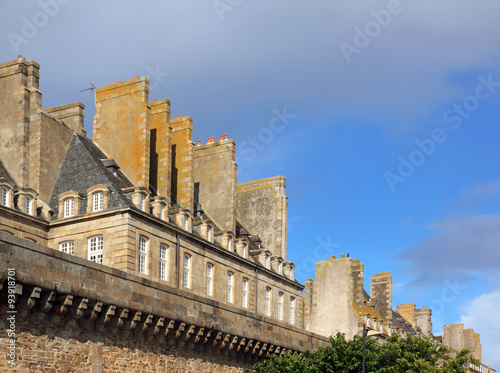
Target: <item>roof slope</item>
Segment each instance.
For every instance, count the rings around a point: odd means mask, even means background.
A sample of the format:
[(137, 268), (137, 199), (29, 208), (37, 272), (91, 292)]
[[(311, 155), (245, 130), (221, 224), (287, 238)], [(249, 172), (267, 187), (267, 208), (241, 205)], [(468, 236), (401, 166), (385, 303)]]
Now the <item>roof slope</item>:
[(74, 191), (80, 193), (83, 198), (80, 208), (79, 214), (85, 214), (87, 203), (87, 189), (95, 185), (102, 184), (107, 186), (112, 190), (108, 204), (108, 208), (123, 207), (134, 207), (130, 199), (126, 197), (122, 190), (124, 188), (132, 187), (133, 185), (123, 174), (119, 169), (115, 171), (105, 166), (102, 161), (108, 157), (90, 140), (77, 134), (74, 134), (50, 198), (49, 204), (54, 212), (52, 219), (56, 219), (58, 212), (58, 196), (62, 193), (69, 191)]
[(6, 179), (10, 181), (15, 184), (16, 188), (18, 186), (17, 184), (8, 171), (3, 164), (1, 160), (0, 161), (0, 179)]

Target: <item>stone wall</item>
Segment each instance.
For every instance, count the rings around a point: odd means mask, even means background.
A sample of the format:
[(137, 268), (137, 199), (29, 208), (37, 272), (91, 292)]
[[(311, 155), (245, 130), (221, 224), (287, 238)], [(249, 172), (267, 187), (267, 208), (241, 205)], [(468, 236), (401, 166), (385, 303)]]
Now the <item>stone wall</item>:
[(234, 236), (236, 224), (236, 200), (237, 168), (235, 160), (235, 140), (221, 140), (221, 141), (195, 147), (194, 181), (197, 188), (198, 201), (202, 206), (203, 210), (219, 225), (224, 232), (231, 232)]
[(142, 187), (149, 187), (150, 143), (150, 109), (148, 105), (149, 89), (149, 82), (147, 78), (136, 77), (128, 81), (115, 83), (96, 90), (96, 114), (94, 118), (93, 135), (93, 140), (105, 153), (119, 164), (124, 173), (134, 185)]
[(237, 197), (236, 214), (238, 219), (254, 234), (258, 235), (264, 245), (264, 248), (271, 251), (273, 255), (281, 257), (286, 260), (287, 251), (286, 247), (287, 237), (287, 221), (288, 201), (285, 193), (286, 185), (286, 179), (282, 175), (264, 179), (237, 184)]
[[(159, 371), (180, 372), (238, 372), (272, 353), (281, 355), (285, 351), (298, 352), (328, 344), (328, 339), (282, 322), (261, 316), (179, 289), (62, 253), (18, 238), (0, 234), (0, 258), (2, 279), (0, 287), (1, 308), (0, 348), (6, 352), (9, 342), (6, 332), (8, 325), (6, 321), (7, 268), (15, 268), (16, 320), (16, 361), (19, 371), (47, 370), (81, 372), (120, 371), (125, 372), (155, 372)], [(9, 358), (3, 352), (0, 356), (0, 367), (6, 367)], [(38, 270), (33, 270), (33, 263), (38, 263)]]
[(393, 278), (388, 271), (382, 273), (377, 273), (371, 278), (370, 287), (370, 297), (371, 303), (375, 306), (382, 317), (384, 321), (388, 322), (392, 321), (392, 288)]

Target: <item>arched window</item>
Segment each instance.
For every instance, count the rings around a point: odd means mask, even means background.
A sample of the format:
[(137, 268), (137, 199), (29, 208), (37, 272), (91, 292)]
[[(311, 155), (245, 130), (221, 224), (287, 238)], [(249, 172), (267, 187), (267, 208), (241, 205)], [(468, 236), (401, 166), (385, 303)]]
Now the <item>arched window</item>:
[(248, 279), (244, 277), (242, 280), (242, 307), (244, 308), (248, 308)]
[(74, 215), (74, 198), (68, 198), (64, 200), (64, 217), (70, 217)]
[(32, 215), (33, 209), (33, 198), (30, 196), (26, 195), (25, 198), (25, 212), (30, 215)]
[(73, 255), (74, 253), (74, 241), (64, 241), (66, 242), (61, 242), (59, 245), (59, 251), (69, 254)]
[(265, 298), (265, 314), (266, 316), (270, 316), (271, 314), (271, 291), (272, 291), (270, 287), (266, 287)]
[(284, 294), (281, 292), (279, 292), (278, 295), (278, 318), (279, 320), (283, 320), (283, 302)]
[(206, 282), (206, 294), (210, 296), (213, 296), (213, 264), (209, 263), (207, 263)]
[(104, 193), (102, 192), (95, 192), (93, 195), (93, 211), (99, 211), (103, 210)]
[(183, 276), (183, 284), (184, 288), (190, 288), (190, 280), (191, 260), (191, 256), (188, 254), (184, 254), (184, 264), (183, 269), (184, 267)]
[(233, 284), (234, 276), (232, 272), (228, 271), (227, 274), (227, 302), (229, 303), (233, 303)]
[(99, 264), (102, 264), (103, 252), (103, 236), (101, 235), (95, 235), (97, 236), (90, 237), (88, 241), (88, 260), (92, 261)]
[(1, 188), (1, 195), (0, 204), (3, 206), (10, 207), (9, 204), (9, 194), (10, 192), (8, 188), (3, 186)]
[(167, 245), (161, 243), (160, 248), (160, 252), (159, 273), (159, 278), (162, 280), (167, 280), (168, 272), (168, 249)]
[(147, 258), (148, 240), (145, 236), (140, 236), (139, 239), (139, 262), (138, 271), (141, 273), (145, 274), (147, 269)]

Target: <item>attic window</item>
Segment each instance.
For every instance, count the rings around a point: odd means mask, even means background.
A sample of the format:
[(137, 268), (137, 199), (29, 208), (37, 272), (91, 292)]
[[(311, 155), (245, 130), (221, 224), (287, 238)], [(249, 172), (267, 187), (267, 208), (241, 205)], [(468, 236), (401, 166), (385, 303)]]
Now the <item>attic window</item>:
[(1, 200), (0, 202), (2, 206), (6, 206), (9, 207), (8, 205), (9, 189), (6, 187), (2, 186), (1, 189)]

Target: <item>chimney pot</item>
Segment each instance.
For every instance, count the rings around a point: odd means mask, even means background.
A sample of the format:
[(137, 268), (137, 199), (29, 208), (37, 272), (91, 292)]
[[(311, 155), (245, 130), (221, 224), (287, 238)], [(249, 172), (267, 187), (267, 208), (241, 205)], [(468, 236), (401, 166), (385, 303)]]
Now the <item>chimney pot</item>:
[(220, 135), (220, 140), (218, 141), (223, 141), (223, 135)]
[(197, 140), (197, 146), (200, 146), (201, 144), (200, 140)]
[(216, 142), (215, 141), (215, 137), (213, 136), (211, 140), (212, 143)]
[(225, 140), (228, 140), (228, 135), (226, 132), (225, 136)]

